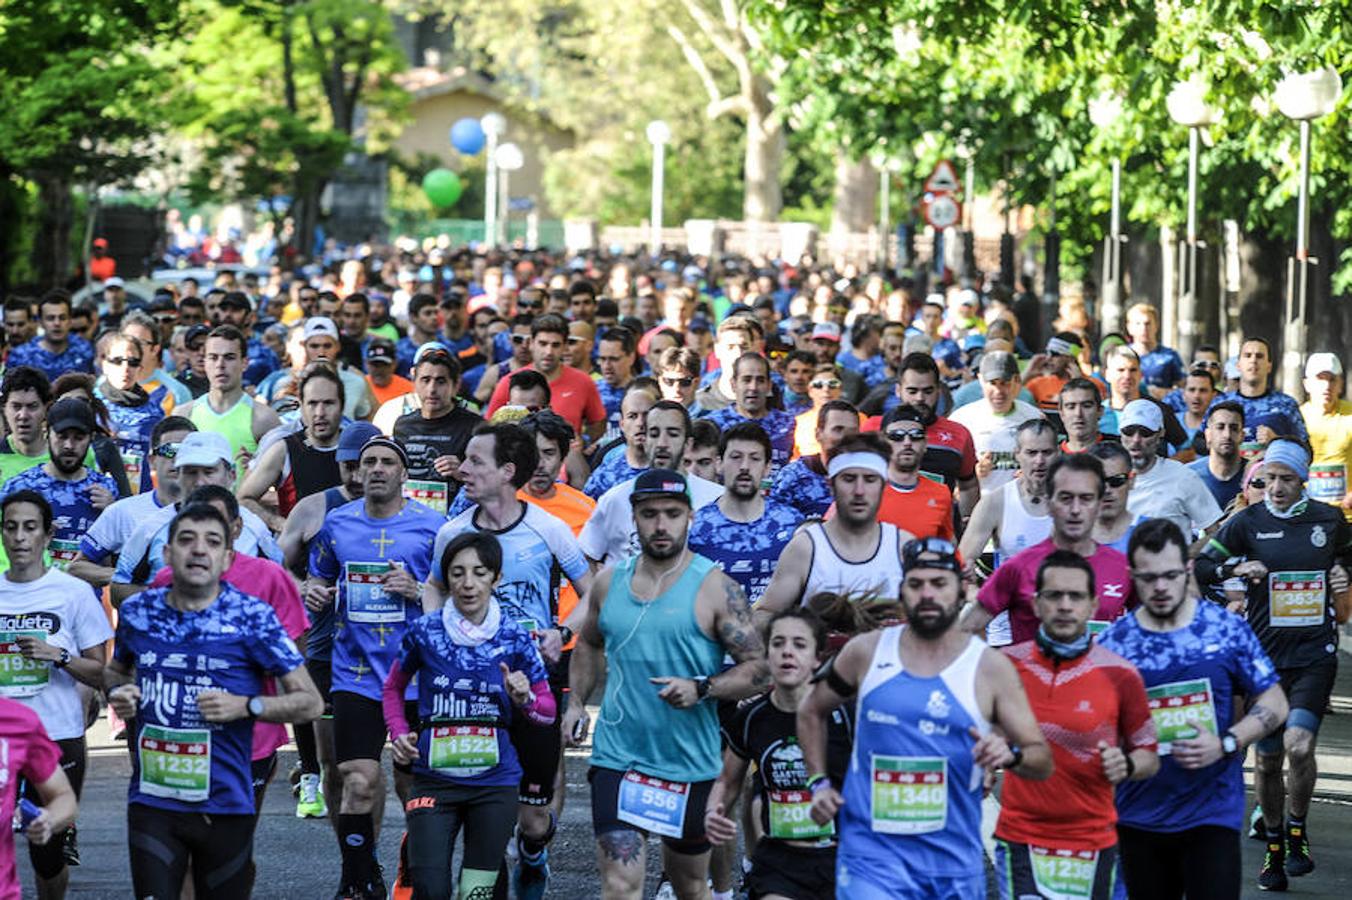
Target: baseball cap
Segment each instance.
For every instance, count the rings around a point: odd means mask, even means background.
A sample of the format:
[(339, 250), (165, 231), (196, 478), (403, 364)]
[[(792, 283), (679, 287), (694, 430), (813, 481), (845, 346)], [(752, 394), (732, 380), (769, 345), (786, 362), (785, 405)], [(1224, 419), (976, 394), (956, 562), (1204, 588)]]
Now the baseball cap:
[(643, 500), (662, 497), (679, 499), (689, 504), (691, 503), (685, 476), (675, 470), (656, 468), (642, 472), (636, 479), (630, 498), (631, 505)]
[(963, 339), (962, 349), (965, 353), (984, 349), (986, 344), (986, 335), (974, 332), (969, 334)]
[(104, 289), (113, 288), (120, 288), (125, 289), (125, 282), (120, 276), (111, 276), (103, 281)]
[(1340, 359), (1334, 353), (1320, 352), (1310, 355), (1305, 368), (1305, 377), (1312, 379), (1323, 373), (1329, 373), (1335, 376), (1342, 376), (1344, 372)]
[(980, 299), (979, 294), (973, 289), (968, 288), (959, 291), (957, 295), (957, 301), (958, 305), (970, 305), (974, 306), (979, 305)]
[(253, 306), (247, 294), (240, 291), (230, 291), (220, 301), (219, 308), (224, 309), (235, 309), (248, 312), (253, 310)]
[(1016, 377), (1019, 373), (1017, 361), (1012, 353), (1005, 351), (991, 351), (983, 354), (978, 371), (980, 379), (984, 381), (1004, 380)]
[(336, 461), (340, 463), (355, 461), (360, 458), (361, 451), (367, 441), (381, 435), (380, 430), (370, 422), (358, 421), (349, 425), (342, 430), (336, 453)]
[(230, 444), (224, 435), (209, 431), (197, 431), (189, 434), (180, 442), (178, 450), (174, 458), (174, 467), (194, 466), (211, 467), (216, 465), (220, 462), (233, 463), (233, 452)]
[(1050, 338), (1046, 346), (1046, 354), (1077, 357), (1082, 348), (1078, 336), (1070, 332), (1060, 332)]
[(368, 363), (376, 362), (394, 365), (396, 358), (395, 347), (393, 343), (385, 339), (372, 339), (366, 349), (365, 358)]
[(839, 343), (841, 340), (841, 329), (839, 325), (829, 322), (815, 323), (811, 335), (811, 339), (816, 340), (821, 339), (833, 341)]
[(191, 348), (194, 343), (200, 339), (204, 341), (212, 329), (208, 326), (203, 324), (198, 324), (188, 328), (184, 335), (184, 343), (185, 347)]
[(57, 432), (72, 428), (76, 428), (88, 433), (94, 433), (96, 426), (93, 411), (88, 401), (74, 397), (57, 400), (48, 411), (49, 428)]
[(1156, 404), (1147, 399), (1137, 399), (1128, 403), (1119, 415), (1119, 432), (1131, 427), (1143, 427), (1152, 432), (1158, 432), (1163, 430), (1164, 425), (1162, 412)]
[(314, 316), (306, 320), (303, 331), (303, 340), (308, 340), (316, 336), (327, 336), (339, 341), (339, 331), (331, 318), (324, 316)]
[(177, 306), (172, 295), (167, 293), (157, 293), (146, 307), (147, 311), (152, 313), (157, 312), (177, 311)]
[(955, 547), (951, 542), (937, 537), (910, 540), (902, 547), (902, 557), (903, 571), (908, 572), (916, 568), (935, 568), (950, 571), (962, 578), (962, 566)]

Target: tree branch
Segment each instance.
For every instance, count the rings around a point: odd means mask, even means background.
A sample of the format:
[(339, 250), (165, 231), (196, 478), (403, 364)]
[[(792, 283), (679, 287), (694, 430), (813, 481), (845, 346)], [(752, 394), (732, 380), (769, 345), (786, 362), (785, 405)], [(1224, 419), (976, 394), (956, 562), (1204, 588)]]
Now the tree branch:
[(683, 5), (702, 33), (727, 60), (735, 66), (746, 62), (745, 54), (722, 32), (699, 0), (682, 0)]
[(698, 51), (680, 28), (670, 24), (666, 27), (668, 33), (680, 48), (686, 60), (695, 72), (707, 92), (711, 105), (719, 102), (722, 95), (712, 73)]
[(710, 121), (726, 114), (740, 114), (745, 116), (750, 114), (750, 105), (745, 97), (741, 95), (734, 95), (710, 103), (706, 109), (706, 114)]

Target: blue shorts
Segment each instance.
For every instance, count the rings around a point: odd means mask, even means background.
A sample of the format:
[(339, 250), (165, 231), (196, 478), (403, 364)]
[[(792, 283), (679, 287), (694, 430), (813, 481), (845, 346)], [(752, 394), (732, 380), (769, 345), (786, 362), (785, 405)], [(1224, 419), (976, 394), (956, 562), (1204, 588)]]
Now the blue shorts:
[(836, 871), (836, 900), (987, 900), (987, 887), (985, 873), (971, 876), (931, 876), (902, 869), (894, 869), (886, 873), (888, 884), (875, 880), (874, 873), (851, 869), (850, 860), (838, 855)]

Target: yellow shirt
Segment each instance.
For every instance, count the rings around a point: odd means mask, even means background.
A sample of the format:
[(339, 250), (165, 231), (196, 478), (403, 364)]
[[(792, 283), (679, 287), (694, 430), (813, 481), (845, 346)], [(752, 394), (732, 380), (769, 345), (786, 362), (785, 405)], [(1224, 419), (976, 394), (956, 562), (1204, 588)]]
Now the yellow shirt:
[[(1352, 468), (1352, 401), (1340, 400), (1332, 413), (1325, 414), (1308, 402), (1299, 408), (1307, 426), (1313, 457), (1308, 484), (1308, 491), (1311, 497), (1339, 506), (1348, 491), (1348, 473)], [(1345, 516), (1352, 522), (1352, 510), (1344, 510)]]

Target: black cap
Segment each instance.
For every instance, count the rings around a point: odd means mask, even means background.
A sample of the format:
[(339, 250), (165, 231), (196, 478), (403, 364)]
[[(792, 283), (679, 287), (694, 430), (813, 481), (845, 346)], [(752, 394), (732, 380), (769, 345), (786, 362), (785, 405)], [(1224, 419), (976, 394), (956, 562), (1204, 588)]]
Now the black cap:
[(395, 344), (385, 339), (372, 339), (367, 347), (365, 356), (367, 362), (381, 362), (393, 365), (396, 360)]
[(637, 476), (630, 498), (631, 505), (643, 500), (655, 498), (676, 498), (684, 501), (687, 505), (691, 504), (686, 477), (677, 471), (668, 469), (654, 468), (645, 471)]
[(219, 309), (234, 309), (249, 312), (253, 311), (253, 307), (248, 297), (248, 295), (240, 291), (229, 291), (222, 299), (219, 304)]
[(193, 342), (200, 338), (204, 340), (209, 335), (211, 328), (204, 324), (199, 324), (189, 327), (184, 336), (184, 345), (191, 349)]
[(157, 291), (152, 299), (146, 308), (148, 312), (178, 311), (173, 295), (167, 292), (161, 291)]
[(962, 578), (962, 566), (955, 547), (951, 542), (938, 537), (931, 537), (920, 539), (914, 539), (906, 543), (902, 549), (903, 571), (908, 572), (915, 568), (936, 568), (950, 571)]
[(901, 421), (910, 421), (925, 424), (925, 418), (921, 411), (914, 406), (907, 404), (903, 404), (890, 411), (886, 417), (886, 426)]
[(75, 397), (70, 397), (55, 401), (48, 410), (48, 420), (51, 430), (58, 432), (71, 428), (76, 428), (91, 434), (97, 429), (93, 411), (88, 401)]

